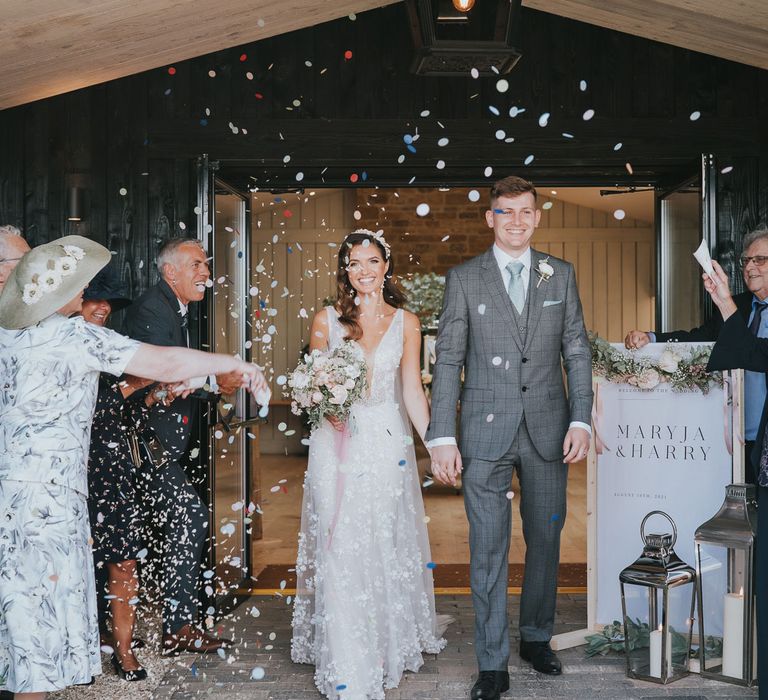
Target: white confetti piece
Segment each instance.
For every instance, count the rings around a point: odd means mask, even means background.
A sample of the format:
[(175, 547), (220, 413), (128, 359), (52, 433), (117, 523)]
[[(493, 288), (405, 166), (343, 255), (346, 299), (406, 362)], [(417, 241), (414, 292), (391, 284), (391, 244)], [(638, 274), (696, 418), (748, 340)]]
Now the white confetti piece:
[(276, 381), (277, 385), (282, 386), (286, 384), (287, 380), (287, 379), (286, 375), (279, 375), (276, 379)]
[(539, 118), (538, 123), (540, 127), (546, 127), (548, 124), (550, 113), (546, 112), (539, 116)]
[(487, 177), (491, 177), (491, 176), (493, 172), (493, 168), (491, 166), (487, 166), (484, 170), (484, 176)]
[(479, 314), (482, 315), (484, 315), (486, 310), (486, 305), (484, 304), (479, 304), (477, 309)]
[(491, 422), (494, 420), (494, 414), (488, 414), (486, 417), (486, 422), (490, 423)]
[(506, 494), (506, 498), (511, 501), (514, 497), (514, 492), (510, 491), (509, 490)]
[(619, 142), (615, 144), (613, 148), (614, 151), (618, 151), (623, 147), (623, 143), (621, 142)]
[(548, 210), (552, 208), (553, 204), (551, 201), (548, 201), (543, 203), (542, 208), (544, 210)]
[(587, 90), (587, 81), (583, 80), (581, 80), (579, 84), (579, 90), (583, 92)]
[(251, 670), (250, 679), (257, 681), (262, 680), (265, 676), (265, 670), (261, 667), (256, 667)]
[(701, 112), (697, 110), (691, 113), (689, 117), (691, 121), (697, 121), (701, 116)]
[(621, 209), (616, 209), (613, 213), (614, 218), (618, 220), (622, 220), (624, 219), (626, 215), (625, 211)]
[(470, 71), (470, 74), (473, 79), (478, 79), (479, 77), (479, 72), (477, 68), (473, 67)]
[(438, 160), (436, 164), (436, 168), (440, 170), (444, 169), (446, 165), (446, 164), (444, 160)]
[(582, 117), (584, 121), (588, 121), (592, 119), (593, 118), (595, 114), (595, 110), (593, 109), (588, 109), (583, 113)]
[(428, 215), (430, 211), (430, 206), (426, 203), (421, 203), (417, 206), (416, 210), (417, 216), (424, 217)]
[(444, 147), (448, 145), (449, 143), (449, 139), (445, 137), (443, 137), (438, 140), (437, 145), (440, 147)]
[(500, 129), (495, 132), (495, 138), (498, 140), (504, 140), (506, 136), (506, 132)]
[(506, 93), (509, 88), (509, 82), (505, 79), (499, 79), (496, 83), (496, 90), (500, 93)]
[(125, 188), (120, 188), (119, 193), (122, 196), (126, 196), (127, 194), (127, 189)]
[(533, 162), (535, 157), (531, 154), (526, 157), (524, 161), (524, 165), (529, 165)]
[(473, 202), (477, 202), (480, 198), (480, 194), (478, 190), (473, 189), (469, 191), (468, 196), (469, 201)]
[(495, 366), (500, 366), (502, 362), (502, 358), (498, 356), (496, 356), (492, 358), (492, 364)]

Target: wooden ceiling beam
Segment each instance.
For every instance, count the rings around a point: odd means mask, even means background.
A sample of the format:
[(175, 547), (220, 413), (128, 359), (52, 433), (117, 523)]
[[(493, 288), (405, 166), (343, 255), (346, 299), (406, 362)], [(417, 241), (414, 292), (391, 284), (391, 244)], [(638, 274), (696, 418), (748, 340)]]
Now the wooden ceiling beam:
[(768, 69), (768, 4), (763, 0), (646, 0), (610, 0), (523, 0), (523, 6), (618, 31), (761, 68)]
[(187, 59), (274, 36), (389, 4), (396, 0), (336, 0), (332, 3), (313, 0), (219, 0), (212, 2), (196, 0), (64, 0), (3, 0), (0, 16), (0, 110), (123, 77)]

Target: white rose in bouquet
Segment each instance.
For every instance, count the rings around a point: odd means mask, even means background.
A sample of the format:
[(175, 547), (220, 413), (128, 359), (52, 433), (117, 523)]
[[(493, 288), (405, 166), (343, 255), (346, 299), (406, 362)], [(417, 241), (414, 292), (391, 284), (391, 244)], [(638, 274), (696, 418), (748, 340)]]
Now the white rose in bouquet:
[(677, 371), (681, 358), (672, 351), (670, 350), (664, 350), (659, 358), (658, 365), (661, 370), (667, 373), (672, 374)]
[(331, 388), (331, 397), (329, 400), (331, 404), (337, 405), (341, 405), (345, 402), (347, 398), (349, 393), (345, 386), (341, 385), (336, 385)]
[(303, 389), (309, 386), (311, 381), (309, 375), (299, 372), (295, 372), (292, 376), (289, 384), (292, 388), (297, 389)]

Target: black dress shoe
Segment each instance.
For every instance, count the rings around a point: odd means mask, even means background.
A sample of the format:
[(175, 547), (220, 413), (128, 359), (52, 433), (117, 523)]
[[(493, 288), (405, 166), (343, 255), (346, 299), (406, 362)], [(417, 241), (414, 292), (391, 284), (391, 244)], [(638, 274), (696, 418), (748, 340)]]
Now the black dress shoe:
[(509, 688), (509, 675), (507, 671), (480, 671), (477, 680), (472, 688), (470, 696), (471, 700), (499, 700), (501, 693), (506, 692)]
[(550, 675), (560, 675), (562, 672), (562, 664), (548, 642), (529, 642), (521, 641), (519, 654), (521, 658), (532, 663), (534, 669), (539, 672)]
[(127, 670), (123, 668), (118, 659), (116, 654), (112, 654), (111, 661), (112, 665), (120, 678), (129, 682), (146, 680), (147, 676), (147, 672), (142, 666), (135, 670)]

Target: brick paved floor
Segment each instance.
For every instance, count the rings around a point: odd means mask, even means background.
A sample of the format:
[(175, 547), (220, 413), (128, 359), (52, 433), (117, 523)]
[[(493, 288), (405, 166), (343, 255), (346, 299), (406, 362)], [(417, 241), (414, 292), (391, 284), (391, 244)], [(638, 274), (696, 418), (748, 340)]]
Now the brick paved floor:
[[(290, 611), (285, 600), (278, 597), (256, 597), (248, 600), (224, 622), (225, 630), (241, 641), (224, 659), (216, 655), (179, 657), (151, 695), (159, 700), (201, 700), (208, 698), (263, 700), (321, 700), (314, 687), (311, 667), (290, 662)], [(556, 698), (571, 700), (594, 698), (605, 700), (659, 698), (695, 700), (756, 697), (758, 691), (702, 679), (696, 674), (667, 686), (631, 681), (625, 677), (624, 657), (619, 655), (587, 659), (581, 647), (560, 652), (565, 674), (554, 679), (537, 673), (514, 654), (510, 662), (511, 688), (504, 698)], [(438, 596), (438, 612), (452, 615), (456, 620), (447, 631), (448, 647), (438, 656), (429, 656), (420, 672), (406, 674), (398, 688), (387, 692), (387, 700), (467, 700), (476, 668), (473, 646), (471, 599), (467, 596)], [(586, 600), (584, 595), (560, 595), (558, 601), (557, 633), (581, 628), (586, 618)], [(517, 619), (519, 598), (511, 596), (509, 609), (512, 622)], [(251, 680), (251, 673), (256, 666), (265, 670), (263, 680)], [(130, 689), (125, 687), (123, 698), (130, 698)], [(253, 607), (258, 608), (258, 617), (253, 616)]]

